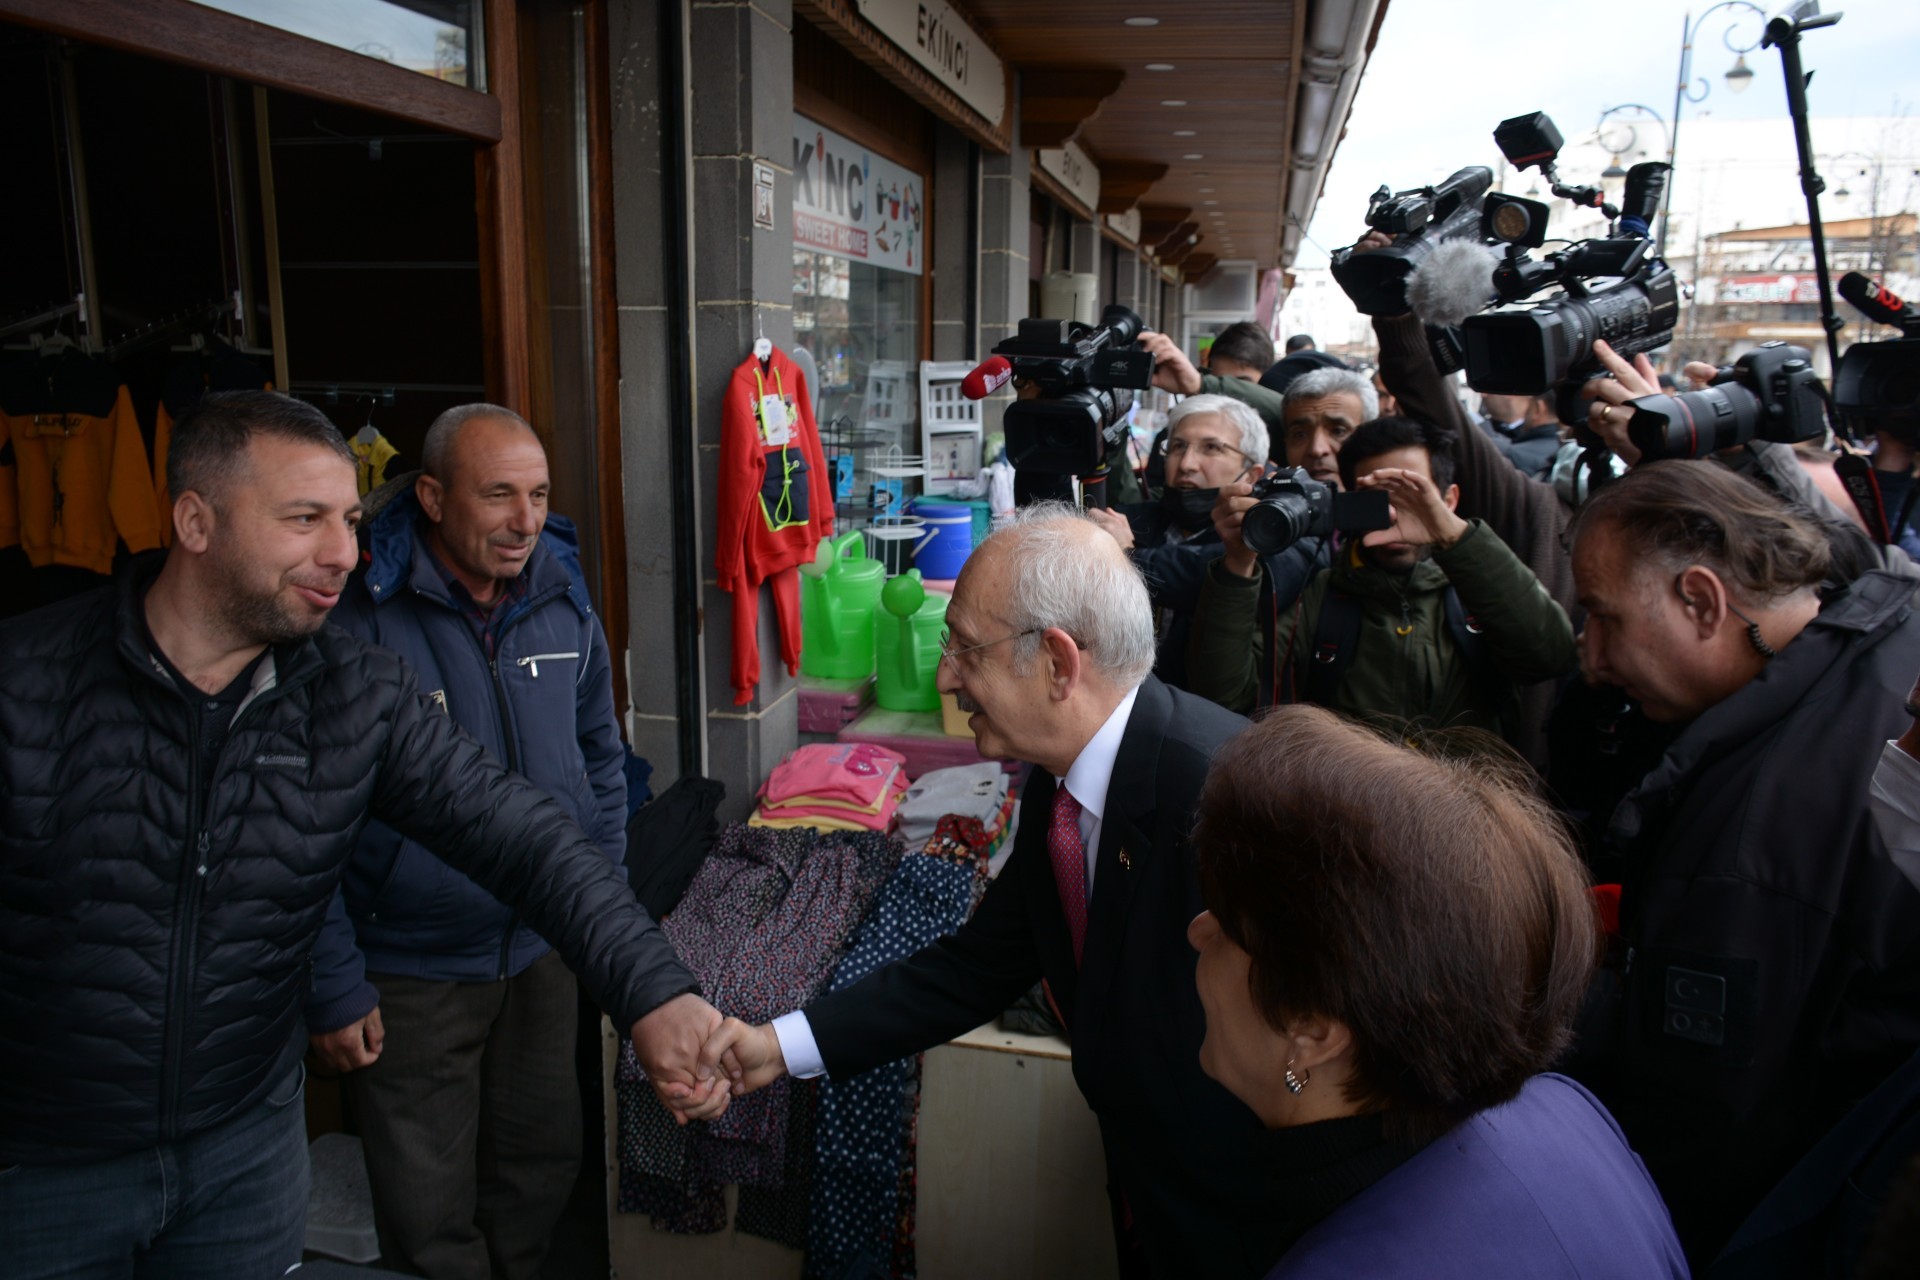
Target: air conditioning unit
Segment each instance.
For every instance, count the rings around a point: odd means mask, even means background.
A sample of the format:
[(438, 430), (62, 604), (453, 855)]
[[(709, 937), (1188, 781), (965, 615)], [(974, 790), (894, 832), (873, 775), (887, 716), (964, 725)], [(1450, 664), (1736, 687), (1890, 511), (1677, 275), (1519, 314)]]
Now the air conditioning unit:
[(1203, 284), (1185, 285), (1185, 309), (1189, 314), (1199, 312), (1229, 312), (1251, 317), (1258, 302), (1259, 270), (1253, 260), (1223, 260), (1214, 265)]

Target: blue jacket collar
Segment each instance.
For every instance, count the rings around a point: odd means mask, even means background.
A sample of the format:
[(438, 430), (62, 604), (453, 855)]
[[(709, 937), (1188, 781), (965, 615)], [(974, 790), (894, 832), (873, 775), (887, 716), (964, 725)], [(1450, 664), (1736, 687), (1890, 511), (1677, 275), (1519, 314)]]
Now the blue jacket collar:
[[(447, 595), (431, 565), (416, 566), (415, 548), (418, 523), (425, 518), (415, 494), (410, 488), (396, 496), (372, 521), (368, 530), (367, 590), (377, 606), (396, 596), (404, 585), (439, 599)], [(550, 514), (535, 550), (523, 572), (531, 576), (530, 597), (537, 597), (564, 585), (565, 595), (584, 619), (593, 613), (579, 558), (577, 531), (566, 517)]]

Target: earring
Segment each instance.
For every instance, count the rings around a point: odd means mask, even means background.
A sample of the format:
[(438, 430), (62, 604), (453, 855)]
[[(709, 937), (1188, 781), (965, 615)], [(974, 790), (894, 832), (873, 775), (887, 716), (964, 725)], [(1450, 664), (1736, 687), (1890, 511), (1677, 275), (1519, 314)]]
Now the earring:
[(1311, 1082), (1311, 1071), (1303, 1068), (1301, 1074), (1296, 1074), (1293, 1068), (1293, 1059), (1289, 1058), (1284, 1073), (1284, 1080), (1285, 1086), (1291, 1094), (1296, 1095), (1301, 1094), (1306, 1084)]

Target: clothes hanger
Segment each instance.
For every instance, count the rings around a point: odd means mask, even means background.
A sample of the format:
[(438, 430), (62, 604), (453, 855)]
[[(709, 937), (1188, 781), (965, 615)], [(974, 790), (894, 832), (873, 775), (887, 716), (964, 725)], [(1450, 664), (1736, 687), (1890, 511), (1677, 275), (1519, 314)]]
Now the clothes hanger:
[(765, 337), (763, 318), (756, 308), (755, 316), (758, 335), (752, 349), (754, 357), (761, 362), (763, 368), (769, 363), (772, 350), (772, 343)]
[(380, 438), (381, 434), (372, 421), (373, 411), (378, 402), (377, 397), (369, 394), (365, 397), (368, 403), (366, 422), (355, 435), (353, 442), (364, 447), (370, 447)]

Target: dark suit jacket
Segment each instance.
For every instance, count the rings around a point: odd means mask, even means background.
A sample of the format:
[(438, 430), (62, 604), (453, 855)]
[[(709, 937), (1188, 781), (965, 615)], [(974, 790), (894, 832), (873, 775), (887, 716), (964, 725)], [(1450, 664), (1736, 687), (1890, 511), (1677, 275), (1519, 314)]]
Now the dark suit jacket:
[(1273, 1217), (1264, 1131), (1253, 1113), (1199, 1069), (1198, 1055), (1206, 1025), (1195, 987), (1195, 954), (1186, 941), (1187, 924), (1202, 908), (1188, 836), (1198, 794), (1214, 751), (1247, 726), (1242, 718), (1150, 677), (1140, 688), (1114, 767), (1101, 829), (1083, 968), (1077, 969), (1045, 842), (1057, 780), (1036, 769), (1022, 802), (1023, 818), (1012, 855), (971, 920), (958, 932), (805, 1010), (829, 1073), (839, 1079), (948, 1041), (993, 1018), (1044, 976), (1071, 1027), (1074, 1075), (1101, 1124), (1111, 1189), (1123, 1192), (1156, 1275), (1250, 1277), (1263, 1275), (1280, 1254), (1265, 1226)]

